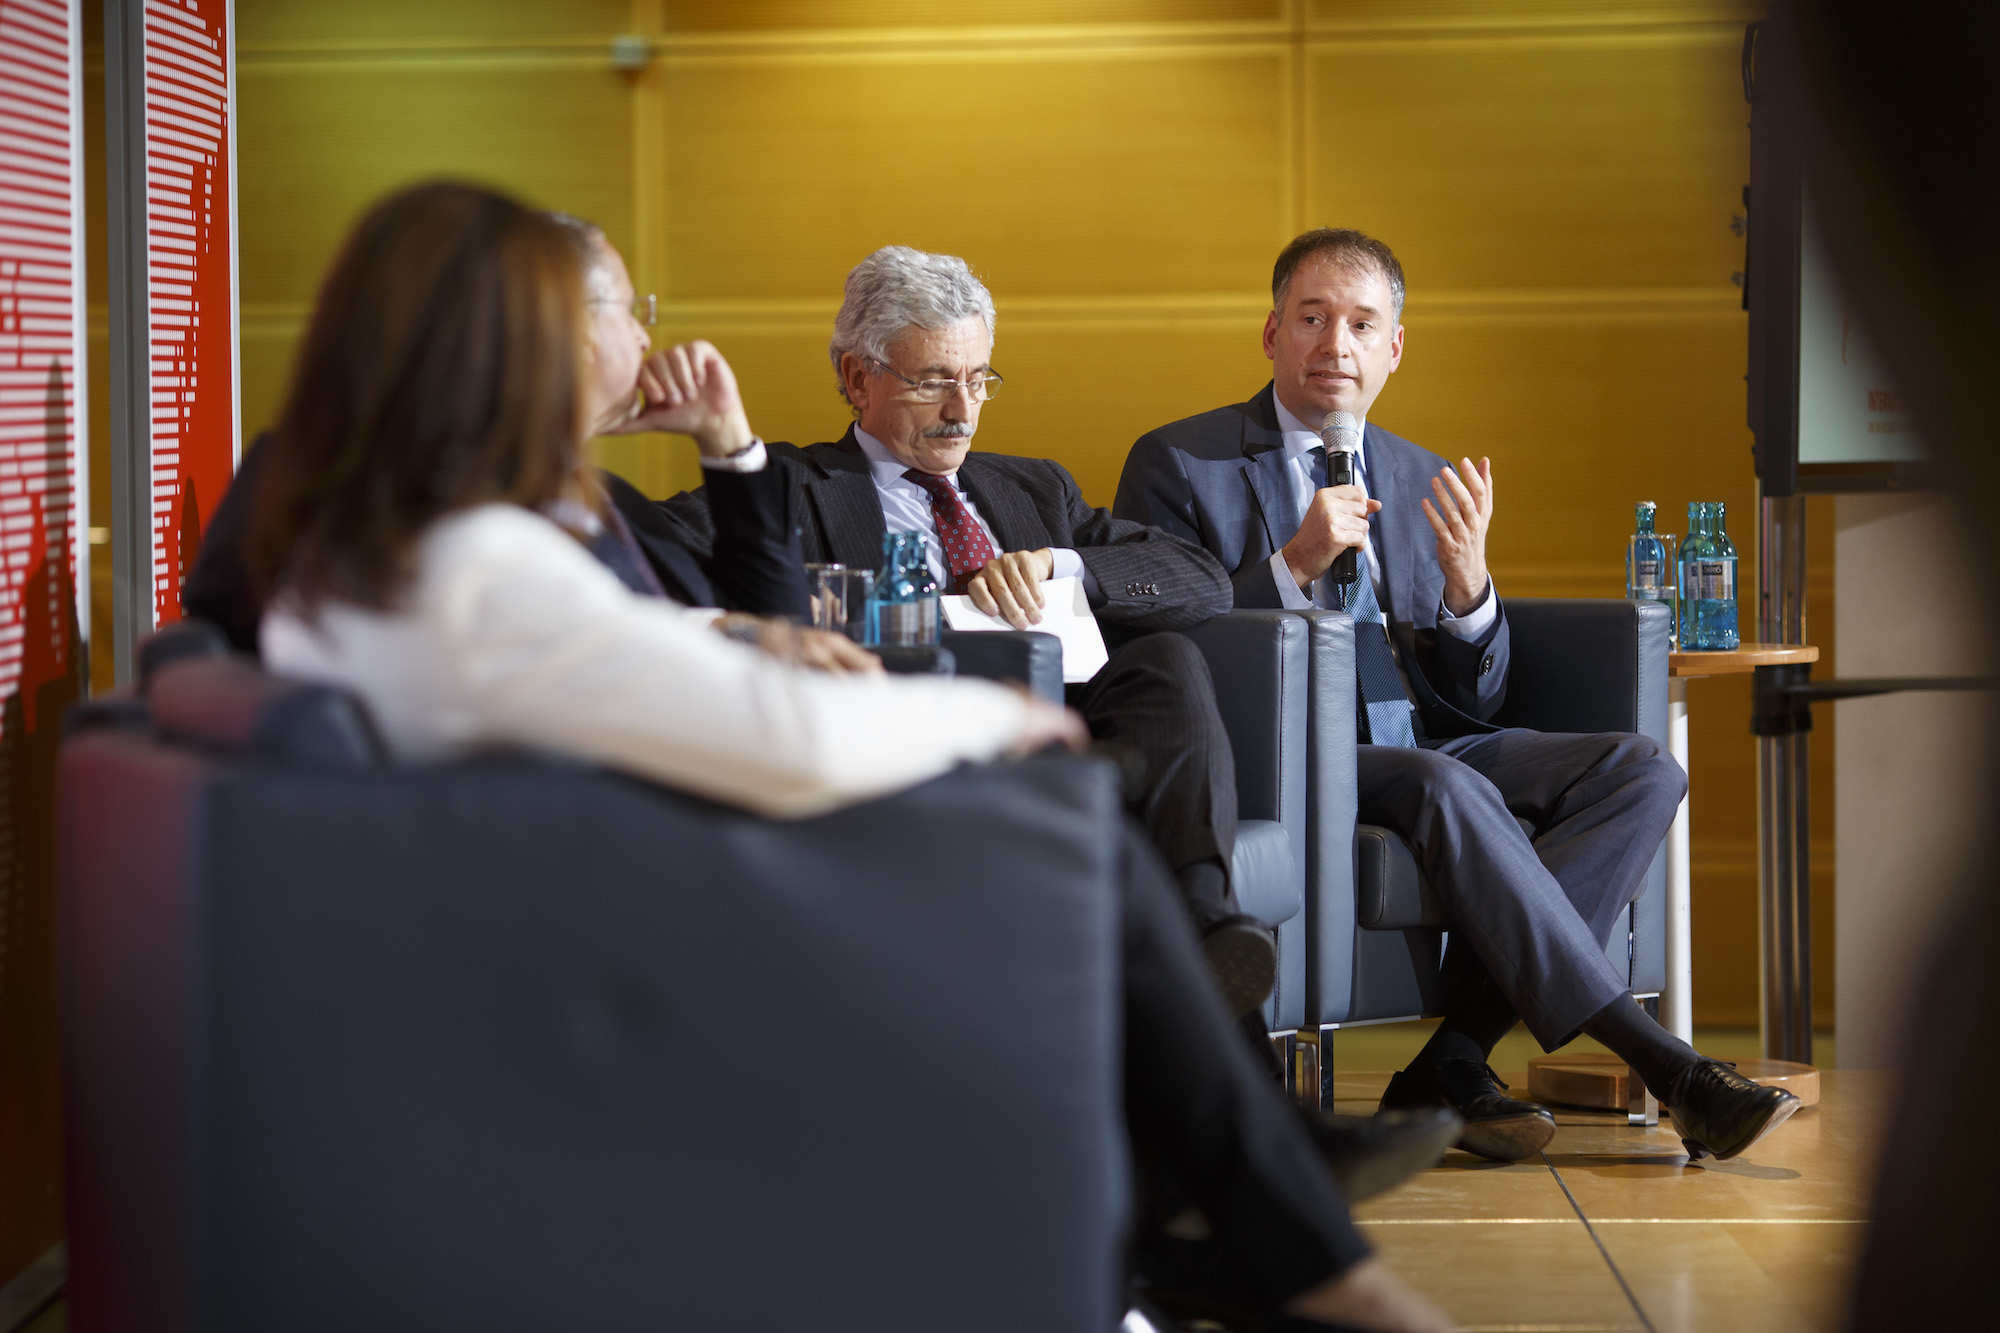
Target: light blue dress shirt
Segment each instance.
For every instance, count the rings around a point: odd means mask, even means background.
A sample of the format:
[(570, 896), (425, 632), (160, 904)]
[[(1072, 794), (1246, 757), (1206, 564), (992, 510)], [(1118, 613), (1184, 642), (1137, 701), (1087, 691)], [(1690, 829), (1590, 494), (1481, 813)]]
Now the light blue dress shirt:
[[(855, 438), (869, 462), (888, 532), (919, 532), (926, 535), (927, 563), (940, 587), (949, 590), (950, 580), (937, 530), (929, 492), (903, 476), (909, 465), (896, 459), (878, 439), (856, 425)], [(1097, 596), (1097, 583), (1074, 548), (1052, 548), (1053, 568), (1050, 578), (1080, 577), (1088, 596)], [(1006, 551), (960, 482), (957, 471), (944, 477), (992, 544), (996, 555)]]
[[(1274, 394), (1288, 473), (1293, 483), (1299, 514), (1304, 515), (1316, 492), (1312, 450), (1322, 445), (1320, 435), (1294, 416)], [(1479, 604), (1464, 617), (1454, 617), (1441, 602), (1437, 612), (1439, 627), (1461, 639), (1480, 640), (1498, 621), (1498, 602), (1490, 577)], [(1294, 610), (1333, 605), (1324, 576), (1301, 590), (1289, 571), (1282, 548), (1271, 557), (1271, 568), (1283, 605)], [(1361, 562), (1374, 588), (1378, 603), (1388, 605), (1383, 595), (1381, 569), (1372, 530)], [(1364, 495), (1368, 494), (1365, 446), (1357, 446), (1358, 477)], [(1358, 423), (1359, 431), (1365, 440), (1365, 418)]]

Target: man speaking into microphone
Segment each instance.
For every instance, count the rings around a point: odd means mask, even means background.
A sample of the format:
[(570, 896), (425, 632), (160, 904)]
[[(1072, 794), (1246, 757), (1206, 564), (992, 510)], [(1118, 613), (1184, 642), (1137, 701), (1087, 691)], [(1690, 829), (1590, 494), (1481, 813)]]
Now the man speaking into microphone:
[(1113, 513), (1203, 545), (1231, 569), (1237, 607), (1342, 609), (1354, 617), (1362, 747), (1358, 756), (1359, 818), (1401, 833), (1453, 916), (1447, 976), (1465, 976), (1440, 1026), (1415, 1061), (1390, 1082), (1384, 1108), (1451, 1105), (1466, 1121), (1461, 1147), (1503, 1161), (1538, 1152), (1555, 1132), (1547, 1109), (1509, 1096), (1487, 1064), (1492, 1048), (1520, 1020), (1549, 1051), (1584, 1030), (1625, 1059), (1674, 1115), (1676, 1126), (1693, 1147), (1731, 1157), (1797, 1109), (1789, 1093), (1759, 1087), (1672, 1037), (1644, 1013), (1604, 954), (1611, 927), (1635, 896), (1685, 790), (1685, 775), (1657, 743), (1632, 733), (1561, 735), (1492, 726), (1510, 675), (1507, 618), (1484, 557), (1496, 496), (1491, 461), (1450, 463), (1369, 421), (1371, 409), (1404, 355), (1404, 272), (1388, 245), (1353, 230), (1319, 229), (1297, 237), (1278, 256), (1262, 343), (1274, 380), (1250, 400), (1169, 424), (1142, 436), (1128, 456)]

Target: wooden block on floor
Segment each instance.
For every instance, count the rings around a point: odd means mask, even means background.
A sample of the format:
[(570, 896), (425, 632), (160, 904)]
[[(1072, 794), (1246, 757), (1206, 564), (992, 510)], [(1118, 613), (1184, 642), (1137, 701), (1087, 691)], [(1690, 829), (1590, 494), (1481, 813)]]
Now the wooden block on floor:
[[(1527, 1093), (1532, 1100), (1604, 1109), (1624, 1109), (1628, 1104), (1630, 1068), (1615, 1055), (1597, 1053), (1543, 1055), (1529, 1060)], [(1803, 1106), (1810, 1107), (1819, 1102), (1819, 1077), (1816, 1067), (1792, 1062), (1756, 1059), (1736, 1061), (1737, 1072), (1761, 1084), (1782, 1087), (1799, 1098)]]

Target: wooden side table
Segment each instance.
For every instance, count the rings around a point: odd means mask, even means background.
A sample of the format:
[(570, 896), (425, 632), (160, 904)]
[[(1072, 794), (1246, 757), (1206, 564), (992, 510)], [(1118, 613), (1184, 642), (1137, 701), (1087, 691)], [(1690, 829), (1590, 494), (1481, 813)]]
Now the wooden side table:
[[(1668, 901), (1667, 905), (1666, 984), (1662, 996), (1661, 1023), (1682, 1040), (1692, 1042), (1689, 803), (1684, 799), (1671, 827), (1667, 844)], [(1734, 650), (1678, 651), (1669, 654), (1669, 749), (1684, 771), (1689, 771), (1688, 704), (1687, 681), (1701, 677), (1750, 673), (1762, 668), (1809, 666), (1820, 657), (1816, 646), (1745, 643)], [(1796, 948), (1798, 941), (1773, 938), (1787, 923), (1774, 921), (1768, 902), (1762, 916), (1763, 956), (1768, 958), (1776, 947)], [(1796, 841), (1804, 839), (1803, 827), (1784, 831)], [(1795, 823), (1805, 817), (1804, 802), (1793, 813)], [(1789, 922), (1795, 934), (1800, 921)], [(1773, 979), (1766, 973), (1766, 989)], [(1802, 980), (1809, 986), (1809, 972)], [(1794, 988), (1801, 979), (1792, 977)]]

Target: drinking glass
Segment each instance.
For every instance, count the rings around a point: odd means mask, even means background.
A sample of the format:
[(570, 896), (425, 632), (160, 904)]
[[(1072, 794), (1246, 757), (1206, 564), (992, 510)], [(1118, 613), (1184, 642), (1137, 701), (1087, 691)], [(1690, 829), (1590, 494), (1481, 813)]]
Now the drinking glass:
[(874, 571), (849, 568), (839, 563), (807, 564), (813, 627), (823, 630), (841, 633), (858, 642), (865, 638), (866, 609), (874, 584)]
[(1666, 604), (1670, 613), (1669, 630), (1670, 650), (1677, 650), (1679, 646), (1679, 617), (1677, 575), (1678, 565), (1678, 542), (1675, 534), (1662, 532), (1656, 534), (1664, 551), (1664, 563), (1665, 579), (1658, 599)]

